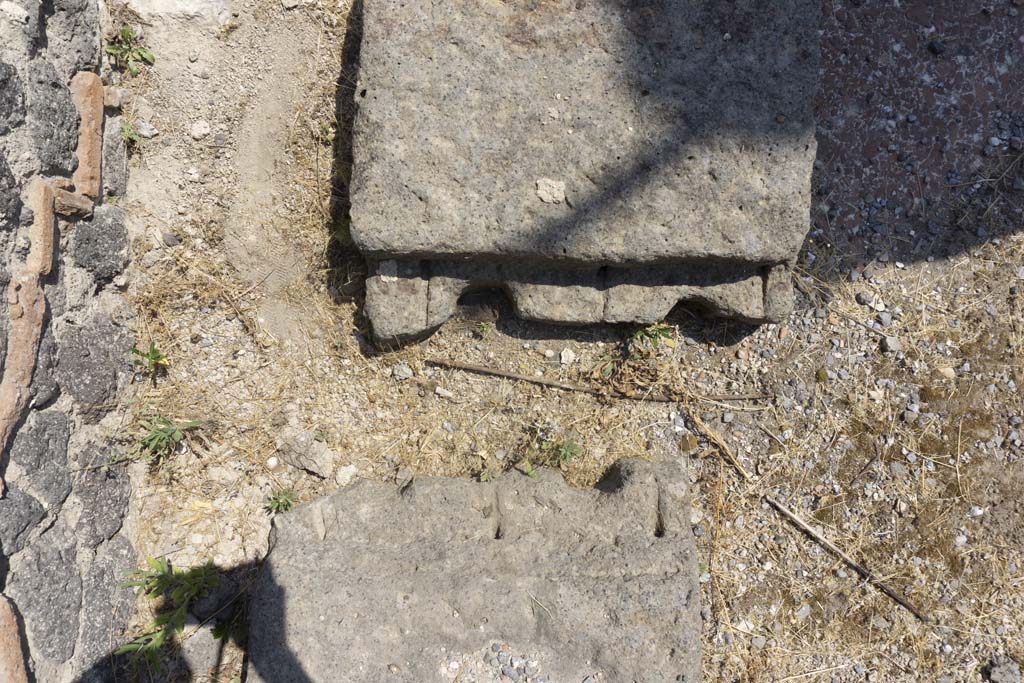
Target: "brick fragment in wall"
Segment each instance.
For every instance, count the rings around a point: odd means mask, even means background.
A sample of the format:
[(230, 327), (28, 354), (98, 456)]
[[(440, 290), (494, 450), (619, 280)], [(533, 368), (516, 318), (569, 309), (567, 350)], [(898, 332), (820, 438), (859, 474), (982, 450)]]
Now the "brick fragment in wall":
[(77, 193), (93, 198), (99, 197), (103, 143), (103, 109), (104, 95), (102, 82), (97, 74), (90, 72), (78, 72), (72, 80), (70, 87), (72, 98), (79, 115), (78, 142), (76, 153), (78, 164), (73, 176), (73, 182)]

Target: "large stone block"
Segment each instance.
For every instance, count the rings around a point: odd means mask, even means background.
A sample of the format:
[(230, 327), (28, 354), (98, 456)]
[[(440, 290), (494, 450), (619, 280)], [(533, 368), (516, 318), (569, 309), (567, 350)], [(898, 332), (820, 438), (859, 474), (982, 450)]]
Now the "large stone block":
[(22, 84), (15, 68), (10, 64), (0, 61), (0, 135), (5, 135), (13, 128), (24, 122), (25, 112), (24, 94)]
[(810, 180), (815, 151), (813, 100), (816, 81), (819, 3), (815, 0), (736, 4), (717, 2), (531, 0), (414, 3), (401, 0), (366, 2), (357, 102), (352, 193), (352, 235), (361, 251), (373, 257), (525, 259), (605, 265), (667, 264), (704, 258), (768, 266), (792, 262), (809, 228)]
[(40, 500), (50, 508), (61, 505), (71, 490), (71, 478), (68, 472), (67, 454), (70, 431), (68, 418), (59, 410), (32, 413), (25, 425), (17, 433), (11, 448), (11, 459), (22, 467), (26, 473), (23, 477)]
[[(0, 151), (0, 233), (12, 230), (16, 227), (19, 221), (22, 206), (19, 194), (19, 187), (17, 181), (14, 177), (4, 155)], [(4, 85), (0, 83), (0, 89)]]
[(104, 315), (99, 314), (88, 319), (81, 325), (70, 325), (58, 338), (58, 360), (57, 375), (61, 386), (70, 395), (83, 418), (88, 422), (96, 422), (113, 407), (119, 375), (128, 371), (131, 338), (128, 332)]
[(293, 683), (344, 679), (350, 683), (456, 680), (480, 683), (498, 681), (509, 655), (525, 657), (514, 666), (532, 669), (515, 680), (581, 681), (588, 680), (696, 683), (700, 675), (700, 626), (696, 555), (690, 527), (685, 473), (676, 465), (624, 461), (594, 490), (570, 489), (555, 472), (543, 471), (535, 479), (512, 472), (491, 483), (435, 478), (416, 480), (405, 489), (365, 481), (275, 520), (272, 551), (260, 575), (250, 607), (249, 682)]
[(29, 80), (27, 90), (28, 120), (43, 174), (70, 175), (76, 164), (74, 152), (77, 144), (79, 117), (64, 78), (54, 68), (50, 63), (39, 57), (30, 63), (28, 69)]

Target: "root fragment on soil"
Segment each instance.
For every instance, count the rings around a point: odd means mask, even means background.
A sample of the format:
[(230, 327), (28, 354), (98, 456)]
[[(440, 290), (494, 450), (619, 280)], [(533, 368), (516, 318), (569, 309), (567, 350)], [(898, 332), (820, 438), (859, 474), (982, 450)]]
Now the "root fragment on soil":
[[(817, 532), (801, 518), (777, 500), (765, 494), (764, 501), (785, 519), (821, 546), (839, 558), (854, 571), (888, 597), (907, 610), (923, 623), (930, 623), (929, 617), (889, 586), (867, 567), (858, 562), (836, 545)], [(722, 436), (709, 426), (698, 416), (692, 413), (688, 416), (694, 425), (719, 451), (747, 483), (755, 481), (751, 474), (747, 471)]]
[(483, 366), (440, 359), (425, 359), (425, 363), (436, 367), (459, 370), (477, 374), (506, 378), (558, 389), (589, 394), (594, 396), (652, 402), (673, 403), (689, 398), (701, 401), (744, 401), (767, 400), (773, 397), (763, 394), (719, 395), (706, 396), (698, 395), (675, 396), (651, 393), (628, 393), (620, 391), (610, 392), (606, 390), (511, 372)]
[(775, 510), (800, 530), (820, 545), (838, 557), (852, 569), (887, 596), (910, 612), (923, 623), (929, 623), (930, 619), (911, 603), (880, 579), (867, 567), (857, 562), (837, 546), (826, 538), (815, 531), (812, 527), (781, 503), (769, 496), (765, 496), (764, 500)]

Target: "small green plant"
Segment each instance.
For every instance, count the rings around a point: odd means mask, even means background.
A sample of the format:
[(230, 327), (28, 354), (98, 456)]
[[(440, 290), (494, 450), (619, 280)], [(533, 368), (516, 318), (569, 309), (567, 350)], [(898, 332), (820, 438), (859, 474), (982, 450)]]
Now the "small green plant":
[(637, 330), (632, 336), (633, 343), (641, 345), (646, 345), (657, 348), (663, 344), (670, 347), (675, 347), (675, 331), (673, 327), (665, 323), (656, 323)]
[(201, 421), (176, 422), (163, 416), (156, 416), (142, 422), (142, 432), (138, 444), (138, 451), (145, 460), (154, 463), (173, 452), (176, 447), (184, 438), (186, 432), (202, 425)]
[(118, 649), (116, 654), (128, 654), (135, 660), (143, 656), (154, 669), (159, 665), (158, 655), (162, 647), (175, 634), (183, 631), (188, 612), (193, 603), (206, 595), (219, 584), (220, 577), (216, 566), (211, 562), (188, 569), (177, 569), (165, 558), (148, 558), (147, 562), (148, 568), (133, 572), (123, 586), (135, 588), (138, 593), (151, 600), (160, 600), (161, 604), (156, 611), (156, 615), (145, 633)]
[(123, 25), (114, 35), (105, 48), (106, 52), (114, 58), (116, 67), (123, 70), (127, 69), (132, 76), (137, 76), (139, 72), (139, 65), (143, 63), (150, 65), (155, 64), (155, 57), (151, 51), (142, 44), (138, 35), (131, 26)]
[(529, 460), (524, 460), (519, 463), (518, 467), (523, 473), (532, 478), (536, 478), (537, 474), (537, 470), (536, 469)]
[(264, 506), (267, 512), (272, 514), (276, 514), (288, 512), (294, 507), (296, 494), (294, 490), (290, 488), (282, 488), (273, 492), (268, 498)]
[(136, 364), (141, 365), (149, 375), (154, 376), (165, 371), (169, 367), (170, 363), (166, 355), (155, 346), (155, 343), (151, 342), (147, 351), (143, 351), (134, 346), (132, 348), (132, 353), (136, 356), (135, 360)]
[(129, 150), (134, 149), (139, 143), (141, 139), (132, 122), (126, 119), (122, 123), (120, 133), (120, 135)]
[(554, 451), (560, 465), (564, 465), (583, 454), (583, 448), (571, 440), (567, 440), (554, 445)]

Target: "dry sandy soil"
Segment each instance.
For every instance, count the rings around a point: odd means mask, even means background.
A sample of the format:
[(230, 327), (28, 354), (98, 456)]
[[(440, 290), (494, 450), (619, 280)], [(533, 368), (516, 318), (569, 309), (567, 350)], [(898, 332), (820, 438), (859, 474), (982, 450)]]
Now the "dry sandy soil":
[[(702, 551), (706, 681), (980, 681), (996, 656), (1024, 660), (1024, 464), (1023, 451), (1024, 238), (1022, 234), (1021, 148), (1011, 140), (1024, 122), (1024, 95), (1012, 86), (1024, 52), (1015, 3), (999, 0), (986, 12), (940, 3), (826, 2), (814, 227), (801, 258), (798, 310), (786, 324), (751, 329), (704, 321), (680, 309), (662, 334), (615, 327), (555, 328), (516, 321), (499, 300), (483, 297), (424, 343), (387, 353), (372, 350), (360, 311), (360, 262), (346, 251), (344, 208), (347, 106), (354, 83), (351, 66), (342, 66), (349, 5), (312, 2), (285, 9), (278, 0), (247, 0), (221, 21), (148, 16), (142, 36), (158, 58), (154, 67), (129, 80), (128, 116), (160, 131), (136, 146), (126, 207), (132, 219), (134, 269), (129, 278), (139, 348), (154, 343), (170, 357), (169, 372), (152, 382), (140, 376), (131, 405), (136, 422), (123, 436), (130, 445), (149, 416), (201, 421), (174, 454), (153, 466), (134, 464), (131, 524), (141, 556), (166, 555), (182, 567), (211, 559), (225, 569), (259, 560), (266, 549), (268, 495), (290, 486), (303, 502), (336, 488), (352, 475), (392, 480), (426, 474), (485, 477), (511, 466), (560, 466), (572, 484), (589, 485), (616, 459), (642, 453), (654, 426), (673, 423), (690, 458), (694, 498), (693, 524)], [(763, 501), (773, 495), (873, 570), (931, 619), (924, 624), (788, 524)], [(540, 378), (680, 399), (669, 403), (601, 397), (428, 366), (430, 358), (461, 361)], [(242, 653), (234, 647), (217, 672), (193, 671), (193, 680), (237, 681)], [(290, 466), (296, 439), (325, 457), (313, 468)], [(753, 478), (745, 482), (709, 433), (722, 439)]]

